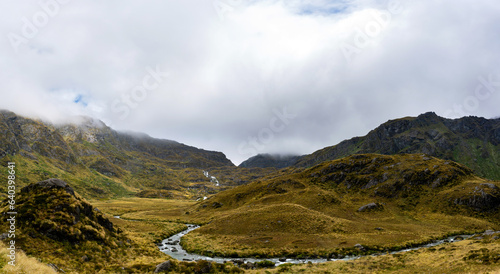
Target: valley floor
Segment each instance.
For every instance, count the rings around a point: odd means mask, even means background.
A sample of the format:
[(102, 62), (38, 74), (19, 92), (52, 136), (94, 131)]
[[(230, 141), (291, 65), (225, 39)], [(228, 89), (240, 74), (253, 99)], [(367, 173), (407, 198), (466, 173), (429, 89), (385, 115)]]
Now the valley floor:
[[(249, 273), (423, 273), (500, 273), (500, 243), (499, 234), (452, 243), (448, 243), (432, 248), (426, 248), (399, 254), (378, 256), (374, 257), (370, 256), (351, 261), (339, 261), (316, 264), (308, 264), (296, 265), (286, 264), (273, 268), (253, 269), (243, 269)], [(153, 244), (168, 236), (185, 229), (184, 222), (193, 221), (192, 213), (188, 211), (195, 202), (183, 200), (149, 199), (138, 198), (121, 199), (100, 201), (91, 201), (91, 203), (104, 213), (117, 225), (126, 231), (130, 237), (136, 241), (154, 249)], [(28, 273), (34, 270), (48, 273), (52, 272), (46, 262), (42, 263), (36, 259), (21, 255), (19, 259), (19, 265), (15, 269), (6, 264), (7, 249), (4, 245), (0, 247), (0, 269), (2, 273), (15, 273), (24, 272)], [(162, 256), (148, 263), (145, 257), (129, 264), (139, 263), (144, 265), (144, 269), (149, 269), (152, 274), (156, 265), (161, 261), (168, 260), (168, 256)]]
[[(316, 264), (307, 264), (299, 265), (285, 264), (275, 268), (244, 270), (249, 273), (423, 273), (500, 273), (500, 234), (495, 235), (484, 236), (480, 239), (473, 238), (459, 242), (445, 244), (431, 248), (425, 248), (415, 251), (391, 255), (375, 256), (370, 256), (351, 261), (339, 261)], [(120, 220), (114, 217), (113, 222), (128, 229), (138, 236), (157, 241), (159, 236), (155, 234), (156, 225), (160, 223), (171, 229), (170, 234), (182, 228), (180, 222), (194, 221), (193, 214), (188, 211), (194, 203), (190, 201), (175, 200), (129, 198), (125, 199), (91, 202), (98, 208), (109, 215), (120, 216)]]

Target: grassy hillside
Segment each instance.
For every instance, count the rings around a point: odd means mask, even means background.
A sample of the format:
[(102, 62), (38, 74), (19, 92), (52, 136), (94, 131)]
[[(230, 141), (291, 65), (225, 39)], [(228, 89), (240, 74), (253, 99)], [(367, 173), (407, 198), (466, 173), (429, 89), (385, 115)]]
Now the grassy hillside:
[[(500, 183), (479, 178), (468, 168), (459, 164), (419, 154), (397, 155), (392, 156), (368, 154), (353, 156), (321, 164), (305, 170), (283, 170), (281, 176), (252, 183), (222, 192), (196, 206), (189, 214), (191, 219), (209, 223), (187, 236), (184, 245), (189, 250), (210, 255), (245, 256), (330, 256), (336, 254), (351, 254), (377, 252), (411, 246), (450, 234), (465, 233), (499, 228)], [(356, 247), (356, 243), (364, 246), (363, 251)]]

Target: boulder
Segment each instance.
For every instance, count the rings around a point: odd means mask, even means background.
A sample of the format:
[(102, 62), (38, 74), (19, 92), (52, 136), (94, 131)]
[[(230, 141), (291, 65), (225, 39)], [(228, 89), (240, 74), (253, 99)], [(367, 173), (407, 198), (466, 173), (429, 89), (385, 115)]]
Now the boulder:
[(363, 247), (361, 244), (357, 244), (355, 245), (354, 246), (354, 247), (361, 251), (365, 251), (364, 245)]
[(155, 270), (154, 273), (167, 272), (171, 269), (172, 265), (171, 261), (166, 261), (157, 265)]
[(382, 210), (383, 208), (383, 206), (381, 204), (377, 203), (370, 203), (360, 207), (358, 210), (358, 212), (365, 212), (369, 211)]

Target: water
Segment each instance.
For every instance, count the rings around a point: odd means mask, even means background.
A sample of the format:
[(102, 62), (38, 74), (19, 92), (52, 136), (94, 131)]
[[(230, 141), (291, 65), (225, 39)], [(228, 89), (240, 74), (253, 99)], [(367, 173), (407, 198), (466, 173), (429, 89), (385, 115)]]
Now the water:
[[(329, 261), (336, 261), (343, 260), (345, 261), (357, 259), (363, 257), (370, 256), (387, 255), (385, 254), (366, 255), (356, 256), (347, 256), (341, 259), (328, 259), (324, 258), (316, 259), (306, 259), (278, 258), (268, 258), (264, 259), (248, 258), (235, 258), (211, 257), (189, 253), (183, 249), (180, 243), (182, 237), (192, 231), (200, 227), (199, 225), (187, 224), (189, 228), (164, 240), (159, 245), (160, 251), (161, 251), (175, 259), (182, 261), (192, 261), (203, 260), (221, 263), (234, 260), (253, 263), (266, 260), (271, 261), (278, 265), (286, 263), (300, 264), (309, 262), (314, 263), (323, 263)], [(457, 236), (466, 239), (475, 235), (456, 235), (427, 244), (412, 248), (409, 248), (391, 252), (388, 254), (395, 254), (436, 246), (448, 242), (456, 242), (461, 240), (456, 240)]]

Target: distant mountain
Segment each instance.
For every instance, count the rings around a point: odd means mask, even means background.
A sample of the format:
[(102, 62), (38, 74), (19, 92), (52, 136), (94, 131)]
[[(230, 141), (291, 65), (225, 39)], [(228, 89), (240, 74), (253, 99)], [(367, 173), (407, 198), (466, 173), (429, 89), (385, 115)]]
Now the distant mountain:
[(281, 168), (289, 167), (297, 162), (301, 156), (291, 155), (279, 155), (263, 154), (259, 154), (252, 157), (241, 163), (238, 167), (244, 167), (251, 168), (255, 167), (264, 168), (268, 167)]
[(302, 158), (294, 165), (298, 167), (310, 167), (325, 161), (339, 159), (353, 154), (374, 153), (389, 155), (404, 153), (424, 153), (436, 157), (455, 161), (471, 168), (479, 175), (491, 179), (500, 180), (500, 119), (488, 119), (477, 117), (465, 117), (458, 119), (448, 119), (440, 117), (433, 112), (429, 112), (416, 117), (408, 117), (389, 121), (369, 132), (366, 136), (353, 138), (342, 142), (334, 146), (324, 148)]
[(107, 197), (117, 195), (124, 195), (146, 189), (169, 191), (171, 196), (183, 195), (192, 183), (211, 183), (203, 175), (202, 170), (236, 168), (222, 152), (208, 151), (169, 140), (155, 139), (144, 134), (119, 132), (110, 128), (100, 121), (87, 117), (80, 117), (71, 123), (63, 124), (53, 124), (20, 116), (10, 111), (0, 111), (0, 169), (5, 168), (7, 161), (15, 161), (20, 174), (18, 182), (21, 186), (51, 178), (60, 178), (73, 182), (75, 189), (85, 196)]

